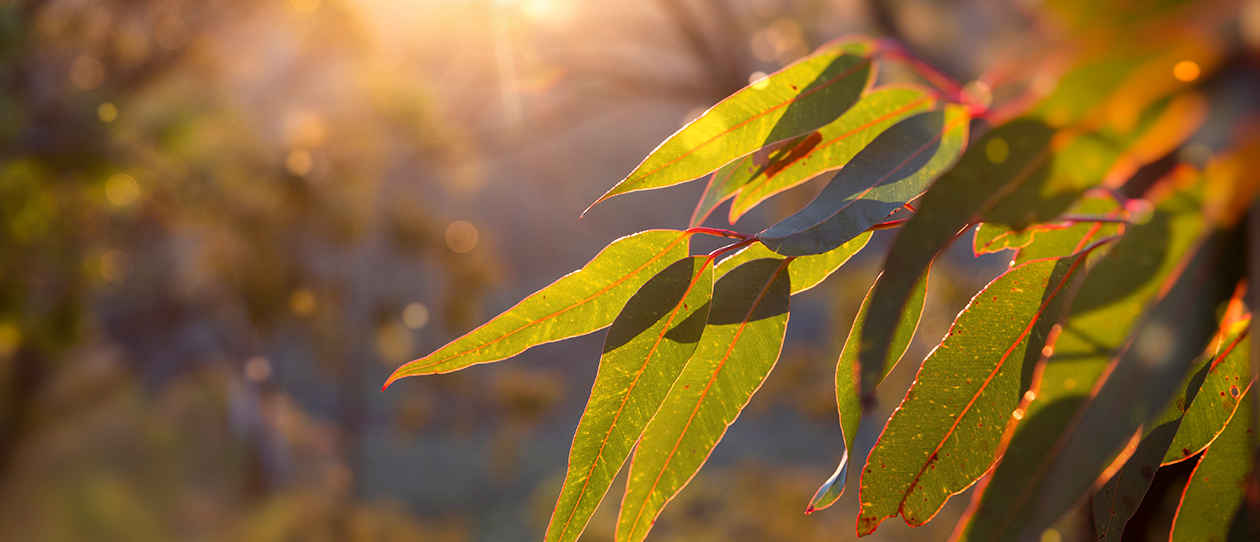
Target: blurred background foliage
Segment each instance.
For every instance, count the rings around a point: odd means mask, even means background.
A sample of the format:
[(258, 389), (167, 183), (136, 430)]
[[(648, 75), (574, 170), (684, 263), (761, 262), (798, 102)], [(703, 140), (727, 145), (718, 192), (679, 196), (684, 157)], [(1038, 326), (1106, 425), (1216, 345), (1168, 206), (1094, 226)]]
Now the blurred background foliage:
[[(505, 365), (402, 381), (385, 394), (376, 393), (389, 370), (448, 341), (583, 263), (614, 237), (653, 227), (684, 227), (702, 183), (610, 201), (579, 223), (576, 215), (664, 138), (716, 101), (835, 37), (853, 32), (895, 36), (965, 81), (1053, 42), (1066, 29), (1131, 17), (1139, 3), (1058, 2), (1048, 11), (1035, 0), (659, 0), (644, 2), (557, 0), (7, 0), (0, 7), (0, 540), (485, 541), (538, 539), (563, 477), (568, 446), (596, 370), (601, 334), (532, 350)], [(831, 540), (853, 538), (854, 491), (835, 509), (805, 518), (801, 511), (842, 450), (832, 385), (834, 359), (891, 234), (881, 231), (869, 249), (823, 286), (797, 299), (784, 358), (744, 417), (653, 531), (653, 540)], [(974, 291), (1006, 266), (1002, 255), (972, 258), (966, 246), (934, 269), (928, 307), (910, 357), (921, 359)], [(750, 213), (737, 229), (756, 231), (805, 204), (820, 186), (812, 182)], [(914, 531), (892, 521), (873, 538), (943, 539), (954, 522), (946, 518)], [(594, 518), (584, 540), (610, 540), (615, 522), (615, 494)], [(909, 362), (894, 372), (881, 405), (891, 409), (917, 369)], [(1241, 27), (1252, 52), (1260, 40), (1260, 2), (1248, 1)], [(857, 448), (870, 449), (880, 428), (864, 427)], [(910, 75), (889, 65), (880, 81), (908, 80)], [(957, 517), (967, 499), (959, 498), (941, 513)]]

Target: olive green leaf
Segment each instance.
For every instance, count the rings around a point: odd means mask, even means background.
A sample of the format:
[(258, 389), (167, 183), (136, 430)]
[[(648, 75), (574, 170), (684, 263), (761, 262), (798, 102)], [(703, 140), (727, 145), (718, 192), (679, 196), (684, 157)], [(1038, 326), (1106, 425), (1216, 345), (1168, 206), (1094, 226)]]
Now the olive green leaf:
[(889, 215), (920, 196), (933, 181), (953, 165), (966, 144), (969, 115), (960, 106), (948, 106), (941, 110), (920, 113), (899, 122), (878, 135), (837, 173), (816, 198), (803, 209), (758, 234), (758, 239), (774, 252), (791, 256), (811, 255), (829, 251), (885, 220)]
[[(902, 228), (889, 251), (884, 267), (885, 273), (871, 294), (872, 301), (861, 342), (860, 363), (880, 365), (885, 360), (902, 313), (919, 279), (934, 257), (952, 241), (958, 233), (982, 215), (1001, 197), (1029, 179), (1046, 175), (1050, 141), (1055, 131), (1040, 121), (1020, 119), (995, 128), (969, 147), (956, 167), (937, 181), (923, 196), (917, 211)], [(985, 149), (999, 139), (1004, 152), (998, 157)], [(873, 397), (871, 390), (862, 390), (863, 398)]]
[[(811, 289), (819, 284), (866, 246), (872, 234), (867, 232), (826, 253), (792, 259), (788, 266), (792, 287), (792, 295)], [(742, 249), (719, 263), (716, 272), (719, 277), (743, 263), (760, 258), (779, 257), (758, 242), (746, 248)]]
[(1184, 491), (1172, 527), (1170, 542), (1228, 541), (1232, 519), (1243, 503), (1248, 475), (1252, 467), (1252, 439), (1250, 433), (1254, 430), (1251, 408), (1238, 408), (1222, 432), (1206, 450), (1195, 467)]
[(476, 364), (498, 361), (514, 356), (533, 346), (586, 334), (609, 325), (630, 297), (650, 278), (674, 262), (688, 255), (690, 233), (673, 230), (650, 230), (616, 240), (598, 254), (582, 269), (559, 279), (488, 322), (427, 356), (402, 365), (387, 380), (385, 387), (401, 378), (417, 375), (447, 373)]
[[(1016, 230), (1007, 225), (984, 222), (978, 226), (973, 241), (973, 252), (977, 255), (997, 252), (1007, 249), (1018, 249), (1014, 265), (1037, 259), (1071, 255), (1098, 239), (1119, 233), (1121, 225), (1117, 223), (1080, 221), (1076, 222), (1060, 222), (1032, 225), (1022, 230)], [(1084, 197), (1068, 208), (1067, 214), (1075, 216), (1087, 215), (1104, 217), (1121, 218), (1119, 205), (1111, 195), (1101, 192)]]
[(812, 132), (832, 122), (857, 102), (873, 78), (873, 62), (869, 56), (872, 45), (867, 41), (855, 41), (830, 46), (736, 92), (675, 133), (652, 152), (632, 173), (597, 200), (593, 205), (620, 194), (675, 185), (698, 178), (734, 160), (768, 145)]
[[(870, 291), (874, 291), (874, 284), (863, 301), (851, 327), (837, 364), (836, 377), (836, 393), (840, 424), (844, 440), (845, 451), (837, 471), (818, 490), (807, 509), (807, 513), (830, 506), (843, 494), (847, 475), (847, 466), (863, 413), (863, 407), (858, 393), (858, 389), (875, 389), (895, 366), (910, 345), (919, 323), (924, 305), (929, 273), (925, 273), (919, 282), (904, 312), (886, 362), (880, 366), (863, 366), (859, 369), (857, 362), (862, 327), (869, 309)], [(859, 378), (863, 384), (859, 386)]]
[(1216, 439), (1240, 405), (1241, 397), (1252, 385), (1249, 358), (1249, 338), (1245, 336), (1214, 363), (1209, 372), (1197, 397), (1186, 412), (1181, 426), (1163, 458), (1163, 465), (1187, 459), (1200, 452)]
[(766, 258), (747, 262), (722, 276), (715, 284), (712, 308), (699, 345), (645, 430), (632, 460), (626, 494), (623, 499), (616, 534), (617, 542), (637, 542), (643, 540), (665, 504), (685, 486), (704, 463), (730, 424), (734, 422), (775, 364), (781, 349), (787, 322), (791, 289), (786, 260)]
[(599, 369), (586, 410), (579, 423), (570, 452), (569, 470), (545, 537), (547, 541), (576, 541), (630, 453), (631, 449), (697, 346), (708, 316), (714, 281), (712, 259), (707, 257), (690, 257), (677, 261), (645, 283), (628, 302), (609, 328)]
[(1241, 233), (1236, 229), (1213, 231), (1202, 239), (1191, 258), (1167, 291), (1156, 303), (1129, 341), (1129, 345), (1112, 366), (1101, 386), (1085, 405), (1079, 417), (1056, 445), (1058, 451), (1046, 474), (1046, 485), (1034, 519), (1024, 532), (1039, 534), (1079, 501), (1132, 434), (1155, 415), (1176, 393), (1177, 386), (1189, 369), (1189, 361), (1202, 352), (1217, 328), (1215, 310), (1229, 298), (1242, 273)]
[(955, 320), (944, 340), (924, 361), (905, 399), (893, 414), (867, 460), (861, 479), (861, 509), (857, 521), (859, 537), (873, 532), (882, 520), (900, 513), (909, 526), (921, 525), (934, 517), (949, 497), (966, 489), (987, 472), (995, 460), (1003, 432), (1031, 384), (1034, 369), (1051, 330), (1058, 321), (1078, 277), (1083, 274), (1085, 255), (1033, 261), (1007, 271), (977, 294)]
[(960, 522), (959, 539), (990, 542), (1014, 540), (1030, 519), (1045, 479), (1046, 466), (1053, 459), (1055, 443), (1077, 413), (1108, 364), (1124, 345), (1132, 328), (1166, 280), (1183, 261), (1205, 224), (1200, 211), (1202, 189), (1174, 191), (1158, 201), (1149, 221), (1129, 227), (1125, 234), (1091, 269), (1073, 300), (1070, 315), (1054, 343), (1052, 356), (1043, 363), (1040, 381), (1033, 397), (993, 473), (982, 491), (978, 490), (968, 513)]

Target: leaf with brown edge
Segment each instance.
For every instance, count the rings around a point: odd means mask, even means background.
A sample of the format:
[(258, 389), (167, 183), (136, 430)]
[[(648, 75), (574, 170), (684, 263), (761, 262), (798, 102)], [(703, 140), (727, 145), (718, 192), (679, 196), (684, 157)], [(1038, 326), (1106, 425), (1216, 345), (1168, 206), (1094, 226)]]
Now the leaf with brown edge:
[(768, 258), (746, 262), (722, 276), (716, 283), (708, 322), (697, 348), (645, 430), (634, 455), (616, 532), (617, 542), (638, 542), (644, 539), (661, 510), (693, 477), (770, 372), (779, 356), (787, 323), (791, 287), (786, 260)]
[(627, 301), (647, 280), (676, 261), (688, 256), (690, 233), (673, 230), (650, 230), (615, 240), (580, 270), (563, 277), (486, 323), (427, 356), (402, 365), (387, 380), (385, 387), (404, 377), (452, 372), (476, 364), (494, 362), (514, 356), (533, 346), (587, 334), (609, 325)]
[(597, 200), (592, 206), (619, 194), (671, 186), (693, 180), (718, 169), (732, 161), (768, 145), (812, 132), (832, 122), (857, 102), (868, 88), (873, 76), (872, 43), (866, 39), (830, 45), (727, 97), (663, 142), (629, 175)]
[[(958, 524), (953, 539), (987, 542), (1014, 541), (1031, 518), (1058, 438), (1070, 423), (1112, 358), (1121, 351), (1135, 322), (1141, 317), (1172, 273), (1181, 266), (1204, 227), (1201, 184), (1173, 176), (1166, 179), (1157, 191), (1165, 195), (1153, 197), (1155, 208), (1149, 221), (1130, 226), (1123, 237), (1091, 266), (1072, 303), (1069, 316), (1055, 340), (1052, 357), (1042, 362), (1037, 386), (1021, 420), (1000, 451), (1002, 458), (990, 477), (982, 481), (967, 512)], [(1190, 188), (1176, 188), (1183, 179)]]
[(1252, 453), (1254, 425), (1251, 408), (1241, 408), (1236, 410), (1226, 427), (1199, 459), (1182, 494), (1170, 535), (1170, 542), (1189, 542), (1230, 540), (1231, 523), (1243, 504), (1248, 475), (1253, 466)]
[(568, 472), (545, 536), (547, 542), (569, 542), (577, 540), (649, 421), (661, 404), (672, 384), (698, 345), (710, 308), (714, 278), (712, 258), (696, 256), (679, 260), (646, 282), (627, 303), (609, 328), (599, 369), (586, 409), (579, 423), (570, 452)]
[(1033, 370), (1052, 327), (1056, 324), (1078, 277), (1084, 269), (1085, 254), (1074, 257), (1037, 260), (1009, 270), (978, 293), (955, 320), (944, 340), (924, 361), (908, 393), (887, 424), (863, 468), (857, 529), (859, 537), (872, 533), (882, 520), (900, 514), (910, 526), (922, 525), (935, 516), (949, 497), (973, 485), (993, 465), (1004, 429), (1032, 382)]
[[(826, 253), (815, 255), (795, 258), (790, 261), (788, 268), (792, 286), (792, 296), (811, 289), (819, 284), (843, 265), (866, 246), (872, 234), (867, 232)], [(716, 272), (719, 277), (743, 263), (756, 259), (779, 256), (758, 242), (737, 252), (719, 263)]]
[(881, 366), (858, 368), (857, 361), (861, 331), (869, 308), (870, 291), (864, 299), (852, 325), (837, 364), (836, 375), (836, 391), (837, 405), (845, 450), (837, 470), (818, 490), (807, 509), (807, 513), (830, 506), (843, 494), (847, 476), (847, 467), (863, 412), (863, 408), (858, 389), (875, 389), (895, 366), (909, 347), (919, 324), (925, 301), (929, 273), (925, 273), (905, 309), (886, 362)]
[[(1249, 337), (1245, 336), (1214, 363), (1202, 385), (1200, 393), (1187, 409), (1183, 422), (1162, 459), (1164, 465), (1188, 459), (1210, 445), (1220, 434), (1241, 404), (1241, 397), (1252, 385), (1249, 357)], [(1240, 324), (1250, 323), (1248, 318)]]

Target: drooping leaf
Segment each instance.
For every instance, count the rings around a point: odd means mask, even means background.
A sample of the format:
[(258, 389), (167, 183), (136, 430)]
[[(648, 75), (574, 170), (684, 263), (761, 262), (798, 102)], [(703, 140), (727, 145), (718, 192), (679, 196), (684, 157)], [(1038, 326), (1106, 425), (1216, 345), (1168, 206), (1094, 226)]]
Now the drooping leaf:
[(814, 131), (832, 122), (857, 102), (867, 88), (873, 76), (870, 42), (864, 40), (831, 45), (729, 96), (663, 142), (632, 173), (597, 200), (595, 204), (620, 194), (675, 185), (698, 178), (762, 147)]
[(1073, 283), (1084, 269), (1084, 255), (1033, 261), (1007, 271), (984, 288), (957, 317), (941, 344), (925, 359), (905, 399), (891, 417), (868, 459), (861, 478), (861, 509), (857, 521), (859, 537), (871, 533), (884, 519), (900, 514), (910, 526), (922, 525), (936, 515), (949, 497), (973, 485), (993, 464), (1004, 429), (1032, 382), (1033, 372), (1052, 327), (1056, 324), (1071, 292)]
[[(887, 359), (881, 366), (858, 366), (857, 359), (862, 327), (869, 309), (870, 291), (874, 291), (874, 284), (863, 301), (854, 320), (838, 361), (836, 373), (836, 393), (840, 424), (844, 440), (845, 451), (835, 474), (823, 484), (811, 501), (807, 513), (830, 506), (843, 494), (847, 475), (847, 465), (863, 412), (858, 389), (875, 389), (895, 366), (910, 345), (919, 323), (924, 305), (929, 272), (921, 278), (903, 314)], [(859, 378), (863, 384), (859, 385)]]
[(545, 536), (546, 541), (574, 541), (578, 538), (652, 416), (660, 406), (672, 384), (696, 348), (708, 316), (714, 281), (712, 259), (705, 257), (690, 257), (677, 261), (645, 283), (627, 303), (609, 329), (600, 366), (587, 407), (578, 426), (570, 452), (568, 473)]
[(1206, 450), (1193, 471), (1184, 490), (1173, 524), (1169, 542), (1229, 541), (1231, 521), (1243, 503), (1248, 476), (1252, 466), (1252, 439), (1250, 434), (1254, 429), (1251, 408), (1238, 408), (1223, 431)]
[(1054, 457), (1053, 446), (1076, 414), (1112, 358), (1122, 349), (1131, 329), (1203, 230), (1204, 221), (1200, 211), (1202, 189), (1197, 186), (1188, 190), (1175, 191), (1158, 200), (1149, 222), (1130, 226), (1122, 239), (1101, 258), (1082, 282), (1065, 323), (1054, 344), (1052, 356), (1043, 363), (1040, 381), (1031, 401), (991, 476), (978, 491), (967, 514), (961, 521), (955, 539), (988, 542), (1013, 541), (1030, 520), (1045, 478), (1046, 464)]
[(1040, 533), (1080, 500), (1128, 438), (1141, 425), (1151, 419), (1176, 392), (1189, 367), (1188, 361), (1204, 349), (1216, 329), (1215, 310), (1228, 299), (1242, 273), (1238, 230), (1215, 230), (1203, 239), (1168, 291), (1157, 302), (1130, 339), (1129, 345), (1110, 369), (1105, 381), (1083, 409), (1081, 415), (1056, 446), (1058, 451), (1046, 474), (1045, 493), (1040, 500), (1034, 521), (1024, 529), (1026, 533)]
[[(811, 289), (819, 284), (865, 247), (872, 234), (867, 232), (826, 253), (792, 259), (788, 266), (792, 287), (792, 295)], [(719, 263), (717, 267), (717, 275), (720, 276), (746, 262), (762, 258), (779, 257), (758, 242), (737, 252)]]
[[(1097, 222), (1056, 222), (1045, 224), (1034, 224), (1022, 230), (1016, 230), (1007, 225), (984, 222), (978, 225), (973, 240), (973, 251), (976, 256), (1008, 249), (1019, 249), (1014, 265), (1041, 258), (1066, 256), (1082, 249), (1094, 240), (1118, 233), (1121, 224)], [(1070, 215), (1089, 215), (1121, 219), (1119, 204), (1109, 195), (1100, 191), (1097, 195), (1089, 195), (1076, 202), (1066, 212)]]
[(1151, 484), (1165, 454), (1184, 420), (1185, 411), (1196, 399), (1213, 361), (1213, 353), (1210, 349), (1193, 366), (1182, 385), (1178, 386), (1179, 394), (1165, 406), (1159, 415), (1143, 427), (1141, 439), (1120, 468), (1092, 496), (1096, 541), (1119, 541), (1126, 525), (1136, 512)]
[(1162, 460), (1164, 465), (1186, 459), (1200, 452), (1216, 439), (1240, 405), (1241, 397), (1252, 385), (1249, 358), (1249, 337), (1244, 337), (1211, 368), (1198, 395), (1186, 412), (1183, 422)]
[[(699, 226), (705, 221), (716, 207), (739, 192), (756, 173), (789, 155), (808, 140), (820, 141), (818, 131), (770, 145), (727, 164), (713, 173), (690, 219), (691, 227)], [(846, 115), (859, 108), (863, 101), (859, 101)], [(845, 115), (835, 121), (840, 123)]]
[[(1056, 136), (1057, 141), (1050, 141), (1049, 155), (1044, 173), (1035, 175), (1026, 182), (1020, 184), (983, 214), (982, 221), (1007, 225), (1019, 229), (1050, 220), (1062, 213), (1088, 190), (1100, 184), (1120, 155), (1120, 149), (1095, 134), (1075, 134), (1062, 132)], [(991, 160), (1000, 159), (1008, 143), (1001, 138), (988, 140), (986, 152)]]
[(623, 499), (616, 534), (617, 542), (638, 542), (644, 539), (663, 507), (695, 474), (770, 372), (779, 356), (787, 324), (791, 286), (785, 260), (766, 258), (744, 263), (720, 278), (715, 285), (712, 308), (699, 346), (674, 384), (664, 402), (645, 430), (632, 461), (626, 494)]
[(674, 262), (688, 255), (690, 233), (672, 230), (650, 230), (615, 240), (580, 270), (565, 276), (486, 323), (425, 357), (409, 362), (398, 368), (387, 380), (386, 387), (398, 379), (414, 375), (448, 373), (476, 364), (498, 361), (514, 356), (533, 346), (586, 334), (609, 325), (630, 297), (650, 278)]
[(741, 172), (746, 179), (731, 205), (729, 220), (732, 224), (751, 209), (769, 197), (800, 184), (826, 171), (842, 167), (880, 134), (903, 119), (933, 109), (937, 103), (935, 97), (923, 89), (908, 87), (887, 87), (872, 91), (838, 119), (797, 144), (762, 167), (745, 167)]
[[(871, 294), (871, 309), (862, 333), (860, 363), (883, 364), (901, 316), (919, 278), (935, 256), (951, 242), (959, 232), (988, 210), (1002, 196), (1031, 178), (1045, 175), (1053, 129), (1040, 122), (1023, 118), (995, 128), (968, 148), (956, 167), (942, 177), (923, 195), (917, 211), (902, 228), (889, 251), (884, 267), (885, 273)], [(985, 149), (998, 138), (1004, 142), (1005, 150), (1001, 160), (991, 160)], [(871, 390), (862, 390), (863, 398), (873, 397)]]
[(956, 161), (966, 143), (968, 114), (959, 106), (948, 106), (942, 110), (922, 113), (903, 120), (880, 134), (841, 169), (815, 199), (803, 209), (758, 234), (758, 239), (774, 252), (791, 256), (811, 255), (829, 251), (884, 220), (892, 213), (918, 197)]

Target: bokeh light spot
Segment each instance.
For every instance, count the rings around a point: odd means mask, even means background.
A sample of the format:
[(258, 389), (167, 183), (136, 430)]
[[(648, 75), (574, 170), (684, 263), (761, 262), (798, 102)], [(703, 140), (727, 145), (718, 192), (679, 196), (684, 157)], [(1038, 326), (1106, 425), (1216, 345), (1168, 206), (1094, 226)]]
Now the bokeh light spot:
[(478, 239), (478, 232), (476, 227), (467, 221), (457, 221), (449, 225), (445, 233), (445, 237), (448, 247), (452, 250), (458, 253), (465, 253), (471, 251), (477, 245)]
[(132, 260), (127, 253), (117, 250), (111, 250), (102, 256), (99, 266), (101, 276), (107, 281), (113, 283), (119, 283), (126, 279), (131, 273), (133, 268)]
[(1043, 542), (1061, 542), (1062, 538), (1061, 534), (1055, 528), (1051, 528), (1046, 530), (1041, 534), (1040, 541)]
[(1199, 78), (1201, 71), (1200, 66), (1195, 62), (1188, 60), (1183, 60), (1175, 65), (1173, 69), (1173, 74), (1176, 79), (1183, 82), (1191, 82)]
[(988, 142), (985, 147), (985, 154), (987, 159), (994, 164), (1002, 164), (1008, 159), (1010, 151), (1009, 146), (1006, 140), (1000, 137), (995, 137)]
[(323, 0), (290, 0), (290, 5), (296, 10), (303, 13), (309, 13), (315, 11), (319, 7)]
[(415, 330), (423, 328), (428, 322), (430, 318), (430, 313), (427, 307), (423, 303), (413, 302), (405, 306), (402, 315), (403, 323), (409, 328)]
[(289, 302), (290, 308), (293, 313), (299, 316), (305, 316), (310, 314), (315, 310), (317, 303), (315, 295), (308, 289), (303, 288), (295, 291), (290, 295)]
[(304, 150), (294, 150), (289, 153), (286, 159), (286, 166), (289, 172), (297, 176), (305, 176), (310, 172), (313, 166), (313, 159), (310, 153)]
[(117, 106), (110, 102), (105, 102), (98, 107), (97, 112), (98, 117), (102, 122), (109, 123), (113, 122), (118, 117), (118, 110)]
[(270, 363), (265, 357), (259, 356), (255, 356), (247, 360), (244, 369), (245, 374), (248, 379), (254, 382), (261, 382), (269, 378), (272, 372), (272, 368)]
[(89, 90), (98, 87), (103, 81), (105, 77), (105, 70), (103, 65), (96, 58), (84, 55), (77, 58), (73, 61), (70, 67), (69, 75), (71, 83), (80, 89)]
[(393, 364), (398, 364), (410, 360), (414, 344), (413, 338), (410, 330), (393, 322), (389, 322), (377, 328), (375, 336), (375, 346), (383, 361)]
[(159, 45), (168, 50), (175, 50), (184, 46), (187, 42), (189, 38), (189, 31), (186, 24), (180, 19), (175, 17), (166, 17), (159, 21), (154, 29), (154, 36)]
[(767, 73), (760, 71), (756, 71), (749, 75), (749, 85), (753, 88), (758, 90), (766, 88), (769, 83)]
[(110, 177), (107, 181), (105, 187), (105, 193), (108, 200), (115, 205), (120, 206), (125, 206), (131, 204), (139, 197), (140, 193), (139, 187), (134, 178), (121, 172)]
[(17, 325), (10, 322), (0, 323), (0, 356), (8, 356), (15, 352), (17, 348), (21, 343), (21, 332)]

